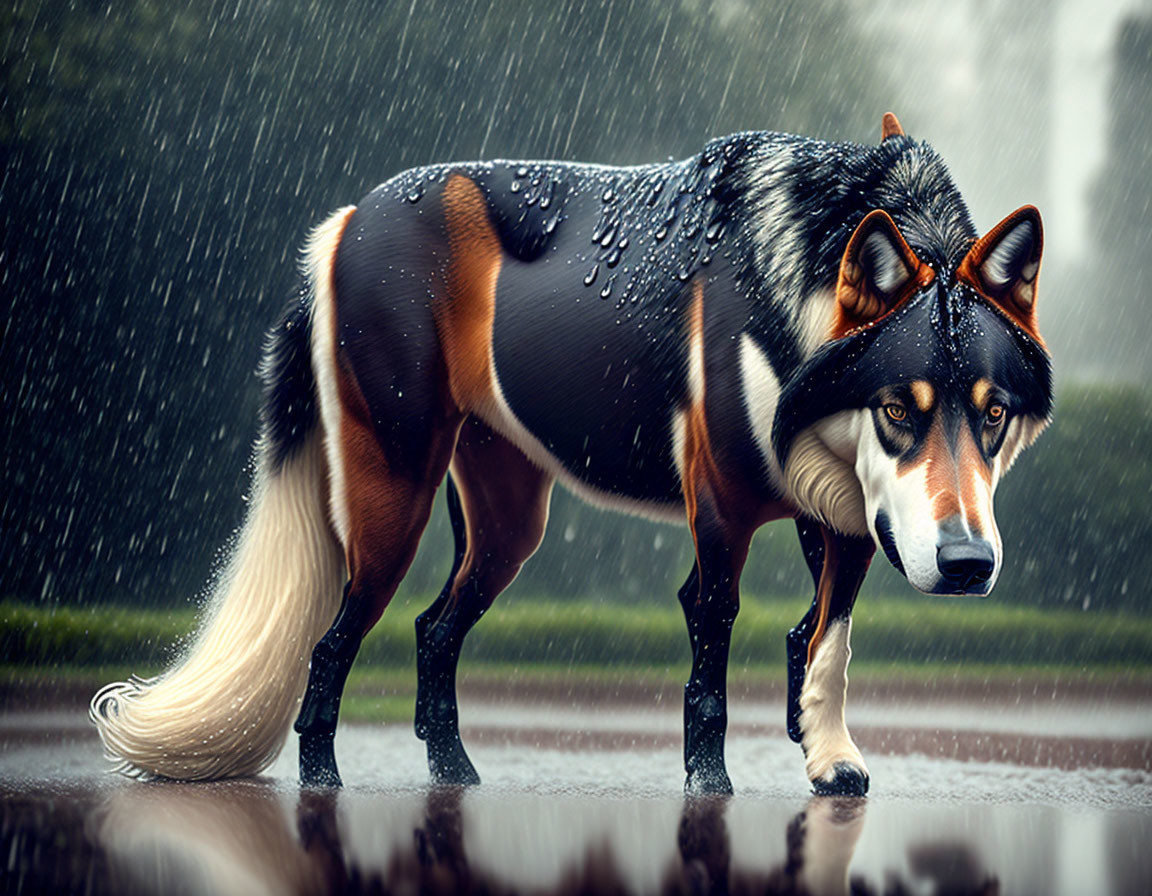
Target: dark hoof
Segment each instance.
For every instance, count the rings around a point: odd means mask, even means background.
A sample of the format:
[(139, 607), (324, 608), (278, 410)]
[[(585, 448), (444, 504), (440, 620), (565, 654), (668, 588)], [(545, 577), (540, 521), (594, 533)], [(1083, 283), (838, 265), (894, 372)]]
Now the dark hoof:
[(299, 767), (301, 787), (338, 788), (343, 786), (336, 765), (332, 739), (328, 738), (315, 742), (301, 741)]
[(455, 743), (441, 748), (436, 748), (429, 744), (428, 751), (428, 761), (430, 773), (435, 785), (473, 786), (481, 784), (480, 778), (458, 739)]
[(725, 769), (722, 767), (718, 769), (690, 771), (687, 776), (685, 786), (685, 793), (692, 796), (717, 795), (733, 795), (733, 787)]
[(813, 791), (816, 795), (827, 796), (852, 796), (861, 797), (867, 793), (869, 786), (869, 778), (864, 772), (847, 762), (840, 762), (833, 765), (834, 776), (832, 780), (818, 779), (813, 782)]

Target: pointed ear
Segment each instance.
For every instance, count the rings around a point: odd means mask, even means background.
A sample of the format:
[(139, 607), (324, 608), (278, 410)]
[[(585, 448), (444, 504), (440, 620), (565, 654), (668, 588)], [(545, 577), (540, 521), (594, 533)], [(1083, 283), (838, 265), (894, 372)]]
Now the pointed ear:
[(895, 114), (891, 112), (886, 112), (882, 118), (882, 129), (881, 142), (896, 136), (905, 136), (905, 133), (900, 124)]
[(888, 314), (910, 295), (930, 282), (935, 274), (932, 268), (921, 262), (900, 233), (894, 221), (885, 211), (877, 209), (867, 215), (854, 231), (842, 258), (836, 290), (836, 309), (829, 338), (836, 339), (870, 325)]
[(974, 288), (1035, 339), (1042, 342), (1038, 333), (1035, 310), (1037, 284), (1043, 245), (1043, 232), (1040, 214), (1036, 208), (1029, 205), (1021, 208), (1007, 217), (973, 245), (957, 269), (957, 279)]

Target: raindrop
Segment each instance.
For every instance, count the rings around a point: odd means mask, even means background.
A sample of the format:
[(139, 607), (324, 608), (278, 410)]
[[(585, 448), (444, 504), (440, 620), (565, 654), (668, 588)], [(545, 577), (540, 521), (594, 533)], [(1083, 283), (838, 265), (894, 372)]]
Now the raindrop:
[(516, 170), (516, 176), (519, 178), (523, 178), (527, 176), (529, 172), (527, 166), (521, 165)]
[(606, 265), (610, 268), (614, 268), (619, 263), (621, 256), (621, 251), (619, 246), (617, 246), (610, 251), (605, 260)]
[(510, 187), (510, 191), (513, 193), (519, 193), (521, 189), (520, 181), (516, 180), (512, 180)]
[(414, 204), (422, 198), (423, 194), (423, 188), (421, 183), (417, 180), (409, 189), (406, 195), (407, 201)]
[(603, 299), (607, 299), (611, 293), (615, 278), (615, 273), (608, 277), (608, 278), (600, 292), (600, 297)]
[(612, 201), (615, 197), (614, 191), (612, 187), (607, 187), (604, 191), (601, 198), (604, 203), (608, 203)]
[(585, 276), (583, 282), (585, 286), (591, 286), (595, 281), (598, 275), (599, 269), (599, 264), (596, 262)]

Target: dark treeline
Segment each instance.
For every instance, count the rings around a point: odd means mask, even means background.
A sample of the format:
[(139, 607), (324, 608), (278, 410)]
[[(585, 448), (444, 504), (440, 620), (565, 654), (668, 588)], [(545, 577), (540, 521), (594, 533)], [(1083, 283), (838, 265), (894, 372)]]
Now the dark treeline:
[[(201, 587), (215, 554), (240, 521), (258, 399), (255, 371), (263, 331), (295, 287), (295, 253), (310, 225), (406, 166), (456, 158), (555, 157), (626, 164), (694, 153), (712, 135), (750, 128), (774, 128), (840, 139), (873, 140), (894, 89), (882, 58), (854, 28), (840, 0), (795, 0), (765, 13), (754, 4), (624, 0), (614, 3), (444, 0), (410, 4), (286, 2), (18, 2), (2, 11), (0, 145), (6, 161), (0, 184), (3, 454), (0, 470), (0, 593), (28, 600), (180, 605)], [(1001, 516), (1009, 556), (1000, 593), (1019, 600), (1137, 606), (1149, 579), (1146, 446), (1151, 409), (1140, 396), (1076, 394), (1064, 399), (1059, 425), (1006, 483)], [(516, 587), (522, 591), (666, 599), (689, 564), (685, 533), (586, 508), (558, 493), (547, 541)], [(761, 534), (746, 584), (756, 591), (790, 593), (808, 587), (788, 523)], [(439, 510), (408, 588), (437, 588), (451, 553)], [(908, 590), (892, 574), (878, 577), (877, 589)]]

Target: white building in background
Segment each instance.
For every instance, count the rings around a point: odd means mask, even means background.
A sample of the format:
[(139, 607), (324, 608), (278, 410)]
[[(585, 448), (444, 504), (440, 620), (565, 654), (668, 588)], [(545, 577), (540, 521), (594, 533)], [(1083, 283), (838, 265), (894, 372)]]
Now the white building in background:
[(902, 93), (892, 103), (910, 135), (927, 138), (943, 153), (971, 206), (978, 229), (985, 229), (1026, 201), (1038, 205), (1045, 216), (1049, 268), (1079, 262), (1086, 247), (1086, 195), (1104, 156), (1107, 133), (1107, 91), (1112, 49), (1121, 18), (1129, 11), (1150, 5), (1148, 0), (848, 0), (865, 32), (890, 55), (886, 67)]

